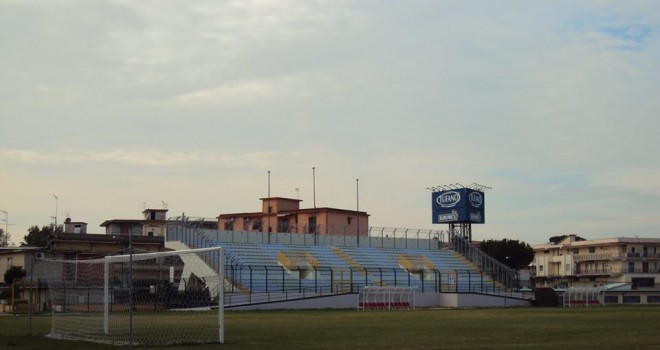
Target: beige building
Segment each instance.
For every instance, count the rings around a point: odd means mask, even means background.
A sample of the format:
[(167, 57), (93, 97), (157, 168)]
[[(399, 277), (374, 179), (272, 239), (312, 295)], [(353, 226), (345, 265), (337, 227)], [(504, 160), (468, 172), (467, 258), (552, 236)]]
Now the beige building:
[(218, 230), (242, 231), (278, 232), (316, 234), (325, 235), (330, 234), (367, 236), (369, 228), (369, 216), (366, 212), (325, 207), (300, 209), (300, 204), (303, 200), (278, 197), (260, 198), (262, 202), (262, 210), (257, 212), (222, 214), (218, 216)]
[(106, 235), (125, 235), (140, 236), (161, 237), (165, 237), (167, 228), (167, 215), (168, 209), (146, 209), (142, 212), (143, 216), (143, 219), (114, 219), (104, 221), (100, 226), (105, 228)]
[(596, 286), (614, 283), (628, 283), (633, 290), (655, 289), (660, 288), (660, 238), (627, 238), (623, 237), (577, 241), (575, 235), (569, 235), (559, 242), (534, 245), (535, 257), (530, 266), (532, 281), (536, 287), (546, 287), (561, 288), (583, 286)]

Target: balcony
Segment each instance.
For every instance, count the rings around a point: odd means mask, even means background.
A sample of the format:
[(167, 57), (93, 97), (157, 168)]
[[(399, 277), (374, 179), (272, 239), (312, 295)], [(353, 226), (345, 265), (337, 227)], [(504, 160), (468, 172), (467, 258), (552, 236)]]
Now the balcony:
[(643, 269), (618, 268), (608, 268), (604, 269), (579, 269), (574, 271), (574, 275), (589, 275), (593, 276), (598, 275), (609, 275), (632, 274), (660, 274), (660, 269), (647, 268), (647, 269), (641, 268)]
[(610, 268), (605, 268), (603, 269), (576, 269), (574, 272), (575, 275), (593, 275), (591, 276), (598, 275), (609, 275), (614, 274), (613, 270)]
[(607, 260), (611, 260), (616, 259), (621, 257), (618, 254), (616, 255), (612, 253), (593, 253), (589, 254), (585, 254), (573, 255), (573, 260), (576, 261)]
[(637, 269), (624, 268), (619, 271), (619, 273), (624, 274), (626, 273), (631, 274), (660, 274), (660, 269), (647, 268)]
[(624, 256), (628, 258), (633, 258), (652, 259), (660, 259), (660, 254), (646, 253), (626, 253)]

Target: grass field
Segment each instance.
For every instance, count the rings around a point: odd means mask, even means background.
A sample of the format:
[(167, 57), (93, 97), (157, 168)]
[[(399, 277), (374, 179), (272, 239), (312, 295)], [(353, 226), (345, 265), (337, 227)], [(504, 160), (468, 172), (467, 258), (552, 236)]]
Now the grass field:
[[(180, 349), (196, 350), (219, 349), (471, 349), (660, 349), (660, 307), (626, 307), (581, 309), (543, 308), (495, 309), (452, 309), (385, 312), (369, 312), (345, 310), (274, 311), (262, 312), (226, 312), (225, 345), (212, 344), (164, 347), (171, 350)], [(50, 328), (50, 315), (33, 316), (34, 336), (27, 336), (28, 320), (26, 316), (0, 317), (0, 349), (89, 349), (100, 350), (121, 348), (115, 346), (76, 341), (55, 340), (44, 337)]]

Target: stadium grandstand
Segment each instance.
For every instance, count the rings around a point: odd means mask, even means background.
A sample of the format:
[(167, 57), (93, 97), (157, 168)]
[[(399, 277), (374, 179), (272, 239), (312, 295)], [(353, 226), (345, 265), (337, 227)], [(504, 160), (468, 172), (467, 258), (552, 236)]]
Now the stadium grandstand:
[(414, 299), (417, 307), (449, 307), (530, 305), (519, 291), (518, 273), (488, 256), (462, 237), (449, 231), (371, 228), (367, 236), (357, 240), (355, 235), (330, 234), (324, 235), (278, 232), (213, 230), (204, 225), (205, 220), (180, 216), (167, 221), (166, 247), (177, 250), (222, 246), (225, 251), (225, 307), (240, 309), (305, 308), (348, 308), (357, 306), (359, 291), (366, 287), (410, 287), (416, 295)]

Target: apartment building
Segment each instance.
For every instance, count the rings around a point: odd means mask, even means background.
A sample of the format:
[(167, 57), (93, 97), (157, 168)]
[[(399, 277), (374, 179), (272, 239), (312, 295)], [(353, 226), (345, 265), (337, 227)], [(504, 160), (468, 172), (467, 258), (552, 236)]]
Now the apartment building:
[(630, 238), (626, 237), (585, 240), (578, 240), (576, 235), (567, 235), (564, 239), (556, 243), (549, 243), (534, 245), (535, 257), (530, 266), (531, 278), (536, 287), (545, 287), (562, 288), (582, 286), (597, 286), (615, 283), (624, 283), (629, 284), (632, 290), (657, 290), (660, 286), (660, 238)]

